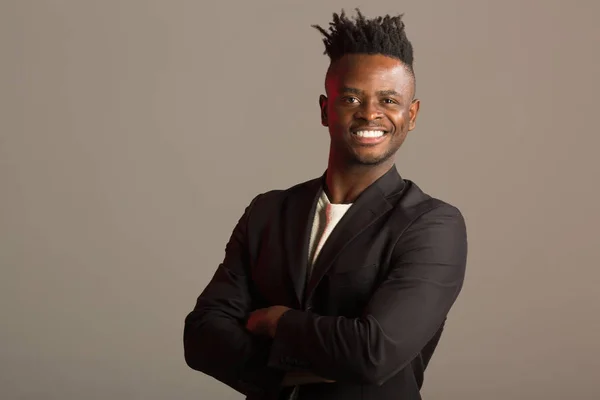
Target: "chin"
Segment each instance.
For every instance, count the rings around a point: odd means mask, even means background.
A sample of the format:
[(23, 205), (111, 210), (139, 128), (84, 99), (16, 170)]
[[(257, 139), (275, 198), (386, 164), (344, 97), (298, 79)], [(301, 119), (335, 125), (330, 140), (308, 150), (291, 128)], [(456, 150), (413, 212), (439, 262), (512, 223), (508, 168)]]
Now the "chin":
[(355, 154), (354, 158), (354, 162), (359, 165), (370, 166), (376, 166), (386, 162), (390, 159), (390, 156), (385, 154)]

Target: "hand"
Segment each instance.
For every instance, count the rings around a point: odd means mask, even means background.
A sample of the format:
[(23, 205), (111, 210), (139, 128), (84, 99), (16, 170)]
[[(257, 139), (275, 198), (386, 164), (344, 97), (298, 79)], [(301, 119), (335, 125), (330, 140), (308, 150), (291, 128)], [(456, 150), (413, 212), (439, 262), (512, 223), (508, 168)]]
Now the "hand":
[(251, 332), (258, 335), (267, 335), (273, 338), (280, 318), (284, 313), (290, 309), (290, 308), (283, 306), (272, 306), (267, 308), (258, 309), (252, 312), (249, 317), (246, 326), (247, 329)]

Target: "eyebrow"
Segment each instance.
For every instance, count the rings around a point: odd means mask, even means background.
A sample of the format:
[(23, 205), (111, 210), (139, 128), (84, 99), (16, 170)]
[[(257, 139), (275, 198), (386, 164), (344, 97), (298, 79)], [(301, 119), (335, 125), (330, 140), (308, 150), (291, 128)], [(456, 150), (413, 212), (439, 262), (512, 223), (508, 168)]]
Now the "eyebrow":
[[(342, 87), (341, 92), (346, 93), (350, 93), (360, 95), (364, 93), (365, 92), (361, 90), (356, 88), (350, 87)], [(375, 92), (381, 96), (399, 96), (401, 97), (400, 93), (394, 90), (384, 90), (380, 91)]]

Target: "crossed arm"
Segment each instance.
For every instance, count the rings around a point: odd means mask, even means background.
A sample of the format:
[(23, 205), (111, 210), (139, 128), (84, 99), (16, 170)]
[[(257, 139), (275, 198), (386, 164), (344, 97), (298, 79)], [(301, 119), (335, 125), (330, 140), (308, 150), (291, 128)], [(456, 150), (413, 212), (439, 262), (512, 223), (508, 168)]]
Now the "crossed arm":
[(247, 268), (249, 264), (246, 244), (247, 224), (251, 209), (256, 199), (247, 207), (234, 229), (227, 245), (225, 259), (219, 266), (210, 282), (198, 298), (194, 310), (185, 318), (184, 335), (184, 353), (186, 362), (190, 368), (203, 372), (245, 395), (258, 394), (274, 391), (283, 386), (291, 386), (325, 381), (306, 371), (289, 371), (267, 366), (272, 340), (264, 330), (253, 332), (246, 327), (250, 312), (254, 309)]
[(247, 269), (246, 227), (253, 201), (237, 224), (227, 245), (225, 259), (199, 298), (195, 308), (186, 319), (184, 334), (185, 359), (189, 366), (210, 375), (244, 394), (278, 390), (281, 386), (336, 381), (361, 382), (380, 385), (407, 365), (437, 332), (458, 295), (463, 283), (467, 251), (466, 230), (462, 216), (457, 209), (447, 205), (441, 206), (421, 216), (402, 236), (394, 262), (386, 279), (376, 291), (360, 318), (325, 316), (279, 306), (256, 310), (253, 306)]

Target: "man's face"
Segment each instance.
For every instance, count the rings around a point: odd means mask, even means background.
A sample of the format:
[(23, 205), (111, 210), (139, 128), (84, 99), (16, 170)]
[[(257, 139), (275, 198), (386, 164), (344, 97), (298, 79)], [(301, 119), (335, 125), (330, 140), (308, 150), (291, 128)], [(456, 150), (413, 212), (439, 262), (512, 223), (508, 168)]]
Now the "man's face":
[(327, 97), (321, 96), (320, 100), (322, 124), (329, 127), (332, 154), (336, 160), (349, 164), (368, 165), (379, 165), (392, 160), (410, 130), (414, 129), (420, 101), (414, 100), (414, 81), (413, 77), (402, 62), (393, 58), (381, 55), (345, 55), (331, 66), (326, 79), (326, 89)]

